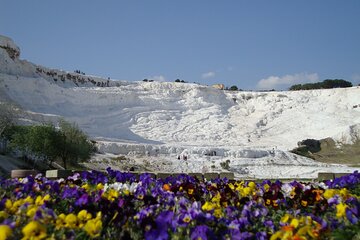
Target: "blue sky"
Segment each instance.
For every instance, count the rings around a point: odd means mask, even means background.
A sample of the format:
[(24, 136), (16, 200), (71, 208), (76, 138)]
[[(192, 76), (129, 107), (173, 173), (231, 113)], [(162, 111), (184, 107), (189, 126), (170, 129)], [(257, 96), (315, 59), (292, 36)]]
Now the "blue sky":
[(21, 57), (37, 64), (71, 71), (78, 69), (88, 74), (124, 80), (141, 80), (145, 78), (169, 81), (173, 81), (178, 78), (190, 82), (205, 84), (223, 83), (227, 86), (235, 85), (243, 89), (285, 89), (296, 83), (319, 81), (329, 78), (343, 78), (356, 84), (360, 84), (360, 0), (284, 1), (199, 0), (195, 1), (185, 0), (144, 0), (130, 1), (110, 0), (106, 1), (70, 0), (57, 1), (47, 0), (27, 1), (11, 0), (5, 1), (1, 0), (0, 19), (0, 34), (12, 38), (21, 48)]

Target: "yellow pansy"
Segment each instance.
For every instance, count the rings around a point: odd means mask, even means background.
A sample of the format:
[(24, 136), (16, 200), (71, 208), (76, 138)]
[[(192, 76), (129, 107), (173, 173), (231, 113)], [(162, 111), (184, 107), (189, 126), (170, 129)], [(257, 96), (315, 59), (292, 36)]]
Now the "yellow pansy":
[(102, 229), (102, 221), (99, 219), (92, 219), (88, 221), (87, 221), (83, 229), (91, 238), (94, 238), (99, 237)]
[(35, 204), (39, 206), (43, 204), (43, 201), (42, 196), (37, 196), (35, 200)]
[(292, 200), (296, 195), (295, 189), (294, 189), (290, 192), (289, 196)]
[(337, 209), (336, 217), (339, 218), (344, 217), (346, 215), (346, 211), (347, 205), (343, 203), (340, 203), (336, 205), (336, 211)]
[(290, 217), (290, 215), (289, 214), (285, 214), (281, 219), (280, 221), (283, 223), (287, 223), (289, 221)]
[(269, 184), (265, 184), (263, 187), (266, 193), (267, 192), (268, 192), (270, 188), (270, 185)]
[(331, 198), (336, 194), (336, 190), (334, 189), (326, 189), (323, 195), (326, 200), (327, 198), (327, 200)]
[(65, 221), (66, 215), (63, 213), (62, 213), (57, 217), (56, 222), (56, 229), (60, 229), (66, 226), (66, 222)]
[(202, 207), (202, 210), (205, 211), (210, 211), (214, 209), (215, 205), (212, 203), (207, 201), (207, 202), (204, 203)]
[(224, 214), (223, 213), (222, 208), (216, 208), (214, 211), (213, 215), (217, 218), (219, 218), (223, 217)]
[(9, 210), (12, 208), (12, 204), (13, 205), (11, 200), (9, 199), (8, 198), (5, 202), (5, 208)]
[(50, 195), (48, 194), (46, 194), (43, 198), (44, 201), (50, 201), (51, 199)]
[(284, 234), (282, 231), (278, 231), (274, 233), (270, 238), (270, 240), (273, 240), (282, 239), (282, 238)]
[(348, 189), (344, 188), (342, 188), (339, 192), (340, 196), (344, 199), (348, 198), (349, 194)]
[(240, 191), (242, 196), (248, 196), (252, 191), (253, 190), (249, 187), (246, 187), (241, 190), (243, 191)]
[(294, 227), (295, 228), (297, 228), (299, 224), (299, 220), (295, 218), (293, 218), (290, 223), (290, 225)]
[(221, 198), (221, 196), (219, 192), (212, 198), (211, 202), (212, 201), (214, 203), (219, 203)]
[(86, 183), (87, 184), (84, 184), (80, 187), (86, 190), (87, 192), (90, 188), (90, 185)]
[(250, 187), (253, 191), (256, 187), (256, 186), (255, 182), (252, 181), (248, 183), (248, 187)]
[(113, 189), (110, 189), (108, 190), (102, 194), (102, 197), (108, 199), (110, 201), (114, 201), (115, 199), (119, 197), (119, 192), (117, 190)]
[(46, 238), (47, 234), (46, 232), (46, 228), (38, 222), (36, 221), (30, 221), (22, 230), (23, 236), (22, 240), (38, 240)]
[(37, 196), (35, 200), (35, 204), (38, 206), (40, 206), (44, 204), (46, 202), (44, 201), (49, 201), (51, 198), (49, 194), (45, 195), (44, 197), (40, 196)]
[(78, 214), (77, 216), (79, 220), (83, 221), (90, 220), (92, 217), (91, 213), (88, 213), (87, 210), (81, 210)]
[(12, 229), (7, 225), (0, 225), (0, 240), (5, 240), (9, 237), (10, 237), (12, 233)]
[(96, 187), (97, 190), (100, 190), (104, 189), (104, 185), (102, 183), (98, 183)]
[(29, 206), (27, 210), (26, 215), (31, 218), (34, 216), (38, 208), (36, 207), (38, 206), (31, 205), (33, 206)]
[(284, 239), (293, 239), (293, 232), (291, 228), (288, 228), (284, 233), (283, 237), (281, 238)]
[(76, 228), (77, 226), (78, 221), (77, 220), (77, 216), (75, 214), (72, 213), (68, 214), (65, 218), (65, 226), (69, 228)]
[(306, 200), (301, 200), (301, 205), (305, 207), (309, 204), (308, 203)]
[(16, 212), (19, 208), (20, 206), (24, 204), (24, 199), (21, 199), (17, 200), (13, 203), (12, 210), (14, 212)]
[(34, 200), (31, 196), (27, 196), (24, 200), (24, 202), (31, 204), (35, 203), (34, 202)]
[(0, 211), (0, 221), (1, 221), (7, 218), (9, 215), (8, 213), (4, 211)]
[(92, 218), (92, 215), (85, 210), (81, 210), (78, 214), (77, 216), (79, 223), (79, 227), (81, 228), (84, 224), (84, 223)]

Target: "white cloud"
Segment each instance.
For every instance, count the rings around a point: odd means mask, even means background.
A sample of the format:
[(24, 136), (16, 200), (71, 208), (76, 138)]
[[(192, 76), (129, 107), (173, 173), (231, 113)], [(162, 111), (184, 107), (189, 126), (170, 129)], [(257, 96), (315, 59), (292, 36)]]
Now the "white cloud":
[(158, 76), (153, 76), (148, 78), (148, 79), (153, 80), (160, 82), (165, 82), (166, 80), (166, 78), (164, 76), (160, 75)]
[(211, 71), (210, 72), (204, 73), (202, 75), (203, 80), (204, 79), (211, 78), (215, 76), (215, 72)]
[(289, 86), (295, 84), (307, 83), (311, 82), (315, 82), (319, 81), (319, 77), (317, 73), (310, 73), (312, 74), (304, 73), (295, 73), (297, 74), (290, 75), (280, 76), (282, 77), (276, 76), (271, 76), (267, 78), (263, 79), (262, 79), (258, 82), (257, 87), (259, 89), (271, 89), (275, 88), (279, 86)]

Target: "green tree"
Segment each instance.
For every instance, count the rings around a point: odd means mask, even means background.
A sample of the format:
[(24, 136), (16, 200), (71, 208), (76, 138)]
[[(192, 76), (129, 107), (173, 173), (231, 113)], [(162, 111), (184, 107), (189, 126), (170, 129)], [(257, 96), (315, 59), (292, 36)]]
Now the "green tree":
[(13, 107), (11, 105), (3, 103), (0, 103), (0, 137), (3, 137), (3, 133), (7, 130), (6, 129), (14, 125), (15, 117), (15, 111)]
[(351, 82), (346, 81), (342, 79), (327, 79), (322, 82), (313, 83), (299, 84), (294, 85), (289, 88), (289, 90), (302, 90), (321, 89), (341, 88), (351, 87), (353, 86)]
[(353, 86), (351, 82), (346, 81), (342, 79), (327, 79), (322, 82), (324, 88), (342, 88), (351, 87)]
[(67, 168), (67, 163), (76, 163), (79, 161), (83, 161), (89, 158), (94, 150), (94, 146), (92, 142), (89, 141), (85, 133), (82, 132), (76, 124), (71, 124), (63, 120), (61, 120), (59, 124), (60, 130), (62, 137), (61, 143), (59, 147), (60, 148), (60, 152), (59, 156), (63, 162), (64, 168)]
[(45, 161), (51, 164), (55, 160), (59, 154), (59, 145), (61, 142), (61, 133), (55, 129), (54, 125), (36, 125), (31, 127), (26, 136), (27, 144), (28, 149), (39, 158), (41, 158)]
[(53, 125), (35, 125), (33, 126), (15, 126), (7, 131), (7, 138), (10, 142), (10, 146), (14, 149), (18, 150), (22, 153), (24, 158), (26, 158), (30, 155), (37, 159), (41, 159), (45, 162), (51, 165), (54, 160), (58, 157), (59, 153), (58, 146), (60, 142), (61, 137), (60, 132), (55, 129)]
[(50, 164), (51, 165), (53, 161), (58, 159), (62, 161), (65, 169), (69, 163), (75, 164), (80, 161), (83, 161), (89, 158), (94, 150), (94, 145), (80, 129), (75, 124), (71, 124), (61, 119), (58, 130), (52, 125), (17, 126), (14, 126), (6, 131), (5, 137), (9, 141), (12, 148), (21, 151), (24, 157), (29, 156), (33, 156), (37, 159), (41, 159)]
[(4, 132), (4, 138), (5, 136), (6, 140), (10, 142), (10, 147), (14, 149), (20, 150), (23, 154), (24, 156), (29, 150), (28, 143), (28, 139), (27, 139), (29, 131), (30, 131), (30, 126), (13, 126), (9, 128)]
[(235, 85), (234, 85), (230, 87), (229, 90), (234, 91), (238, 91), (238, 87)]

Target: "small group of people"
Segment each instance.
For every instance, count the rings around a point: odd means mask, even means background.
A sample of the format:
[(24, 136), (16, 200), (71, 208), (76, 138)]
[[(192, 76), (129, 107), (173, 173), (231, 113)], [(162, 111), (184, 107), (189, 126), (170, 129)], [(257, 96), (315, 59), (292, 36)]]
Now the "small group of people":
[(182, 160), (181, 159), (185, 161), (187, 161), (188, 157), (187, 155), (178, 155), (178, 160)]
[(215, 150), (205, 153), (205, 156), (216, 156), (216, 154), (217, 154)]
[(99, 81), (101, 82), (98, 82), (93, 79), (89, 77), (85, 77), (76, 75), (77, 74), (84, 75), (86, 74), (84, 73), (79, 70), (75, 70), (75, 74), (65, 73), (67, 74), (61, 74), (53, 70), (48, 71), (39, 67), (36, 68), (37, 73), (42, 74), (44, 74), (48, 76), (51, 76), (55, 82), (59, 79), (64, 82), (65, 82), (66, 79), (71, 80), (78, 86), (79, 86), (79, 83), (84, 84), (87, 82), (89, 82), (99, 87), (109, 87), (110, 85), (110, 78), (105, 82)]

